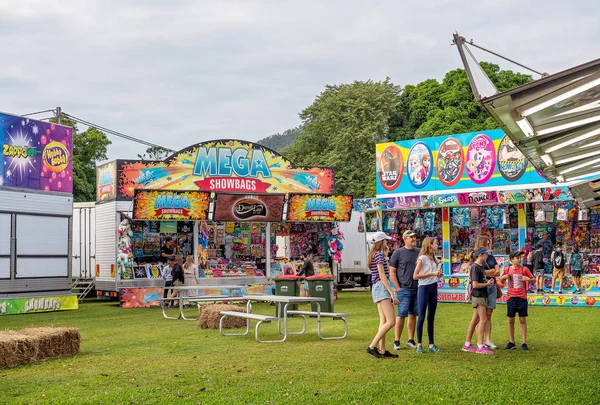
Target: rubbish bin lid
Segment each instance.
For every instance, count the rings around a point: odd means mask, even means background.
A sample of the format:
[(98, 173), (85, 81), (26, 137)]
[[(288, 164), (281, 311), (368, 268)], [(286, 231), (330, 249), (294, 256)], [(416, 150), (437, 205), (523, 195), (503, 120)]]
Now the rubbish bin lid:
[(333, 280), (334, 278), (333, 276), (329, 275), (317, 275), (308, 277), (307, 276), (307, 280)]
[(273, 279), (278, 280), (297, 280), (301, 277), (293, 275), (292, 275), (279, 275), (281, 276), (277, 276)]

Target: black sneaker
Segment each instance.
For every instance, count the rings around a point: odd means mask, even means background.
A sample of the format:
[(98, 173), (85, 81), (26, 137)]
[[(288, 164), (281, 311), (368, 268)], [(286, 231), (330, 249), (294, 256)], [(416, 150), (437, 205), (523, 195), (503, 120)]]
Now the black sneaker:
[(515, 350), (516, 348), (516, 347), (515, 343), (511, 342), (510, 342), (508, 343), (507, 343), (504, 349), (505, 350)]
[(400, 341), (394, 341), (394, 346), (393, 344), (394, 350), (401, 350)]
[(394, 354), (390, 352), (387, 349), (383, 355), (383, 357), (388, 358), (398, 358), (399, 356), (398, 354)]
[(385, 356), (379, 353), (378, 349), (377, 348), (373, 348), (369, 347), (367, 349), (367, 353), (377, 358), (384, 358)]
[(564, 291), (560, 290), (559, 289), (558, 294), (563, 294), (563, 292)]
[(524, 350), (529, 350), (528, 345), (525, 343), (524, 342), (521, 346), (521, 349)]

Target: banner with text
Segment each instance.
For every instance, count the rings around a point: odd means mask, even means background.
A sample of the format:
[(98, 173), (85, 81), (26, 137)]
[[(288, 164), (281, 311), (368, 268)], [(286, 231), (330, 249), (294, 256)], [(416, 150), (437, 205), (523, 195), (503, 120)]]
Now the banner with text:
[(497, 190), (503, 187), (514, 185), (534, 185), (548, 182), (528, 161), (501, 129), (477, 132), (378, 144), (376, 148), (377, 196), (381, 196), (404, 193), (421, 193), (425, 192), (480, 188), (488, 190)]
[(350, 221), (353, 204), (353, 197), (350, 195), (329, 195), (307, 194), (291, 194), (289, 198), (287, 216), (287, 221), (337, 221), (346, 222)]
[(228, 221), (279, 222), (282, 220), (285, 195), (281, 194), (277, 195), (251, 195), (235, 194), (217, 193), (214, 211), (213, 220), (218, 221)]
[(21, 314), (43, 312), (78, 309), (78, 303), (77, 296), (54, 296), (50, 297), (28, 298), (0, 299), (0, 315)]
[(208, 215), (209, 205), (210, 193), (206, 192), (192, 191), (172, 191), (150, 190), (135, 190), (134, 198), (133, 219), (138, 220), (206, 220)]
[(0, 155), (0, 186), (68, 193), (73, 193), (72, 140), (72, 128), (27, 118), (0, 113), (0, 144), (2, 148)]

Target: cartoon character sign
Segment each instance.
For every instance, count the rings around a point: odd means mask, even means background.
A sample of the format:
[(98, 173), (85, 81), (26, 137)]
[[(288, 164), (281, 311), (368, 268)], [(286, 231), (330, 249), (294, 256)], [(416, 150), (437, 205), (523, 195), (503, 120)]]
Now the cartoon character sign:
[(432, 170), (431, 165), (432, 155), (428, 146), (422, 142), (417, 142), (411, 149), (408, 155), (407, 170), (410, 183), (416, 188), (421, 188), (425, 187), (431, 178)]
[(381, 184), (387, 190), (394, 190), (400, 183), (404, 166), (401, 152), (398, 146), (393, 143), (385, 148), (378, 158), (378, 162), (377, 169)]
[(499, 170), (503, 178), (510, 182), (516, 181), (522, 177), (526, 170), (527, 166), (527, 162), (524, 156), (511, 140), (505, 135), (500, 142), (498, 149), (498, 164)]
[(491, 139), (486, 134), (479, 134), (471, 140), (468, 148), (466, 165), (467, 169), (467, 173), (473, 182), (477, 184), (482, 184), (486, 182), (491, 178), (496, 162), (496, 157), (494, 145)]
[(437, 169), (440, 181), (446, 186), (454, 186), (460, 179), (462, 175), (464, 166), (464, 155), (462, 146), (459, 141), (453, 138), (447, 138), (440, 146), (438, 150), (437, 161)]

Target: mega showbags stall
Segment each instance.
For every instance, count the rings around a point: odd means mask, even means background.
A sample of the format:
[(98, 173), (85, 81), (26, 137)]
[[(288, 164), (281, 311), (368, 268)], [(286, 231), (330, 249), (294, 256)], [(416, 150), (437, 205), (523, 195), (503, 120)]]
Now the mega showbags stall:
[[(231, 140), (220, 140), (196, 144), (174, 154), (163, 162), (119, 161), (109, 163), (98, 168), (96, 222), (96, 288), (99, 296), (115, 296), (123, 289), (155, 288), (164, 285), (161, 276), (160, 249), (167, 237), (176, 240), (175, 253), (193, 254), (196, 259), (205, 258), (208, 266), (202, 269), (200, 282), (206, 285), (244, 284), (265, 286), (272, 268), (276, 274), (279, 262), (271, 259), (275, 252), (274, 233), (270, 233), (270, 224), (282, 222), (284, 199), (287, 192), (313, 196), (309, 205), (311, 215), (332, 221), (344, 209), (351, 212), (352, 200), (351, 196), (330, 196), (334, 190), (334, 174), (332, 169), (295, 167), (282, 156), (262, 146), (248, 142)], [(346, 207), (337, 207), (335, 201), (345, 197)], [(260, 210), (249, 215), (245, 210), (251, 207)], [(125, 252), (119, 248), (119, 244), (132, 246)], [(130, 224), (122, 222), (126, 217), (134, 221)], [(155, 293), (135, 295), (153, 297)], [(278, 225), (276, 229), (285, 229), (286, 225)], [(131, 201), (136, 198), (136, 210)], [(122, 262), (130, 264), (124, 268)]]
[[(558, 239), (566, 244), (567, 262), (575, 244), (583, 250), (590, 250), (590, 220), (579, 214), (577, 205), (567, 187), (554, 187), (535, 170), (501, 130), (488, 131), (382, 144), (377, 144), (377, 199), (355, 200), (355, 209), (363, 211), (380, 211), (372, 221), (367, 220), (365, 225), (378, 226), (397, 235), (409, 228), (417, 230), (421, 237), (432, 236), (442, 239), (444, 279), (439, 282), (441, 301), (462, 301), (464, 297), (467, 268), (466, 254), (472, 251), (477, 237), (482, 235), (491, 237), (495, 254), (500, 263), (508, 265), (508, 252), (523, 247), (528, 236), (536, 243), (544, 232), (548, 232), (553, 243)], [(544, 305), (595, 305), (598, 288), (598, 268), (595, 260), (590, 260), (584, 279), (586, 294), (581, 297), (570, 295), (569, 287), (572, 283), (570, 277), (566, 276), (565, 287), (568, 292), (563, 295), (529, 295), (530, 303)]]
[(73, 200), (72, 130), (68, 127), (6, 114), (0, 114), (0, 143), (2, 147), (0, 154), (0, 315), (78, 309), (77, 297), (71, 294), (71, 239)]

